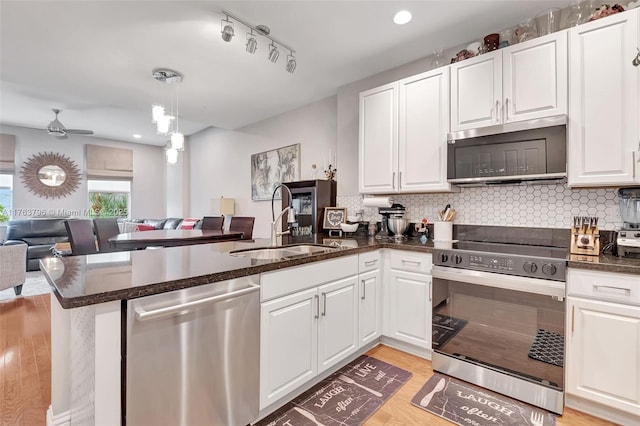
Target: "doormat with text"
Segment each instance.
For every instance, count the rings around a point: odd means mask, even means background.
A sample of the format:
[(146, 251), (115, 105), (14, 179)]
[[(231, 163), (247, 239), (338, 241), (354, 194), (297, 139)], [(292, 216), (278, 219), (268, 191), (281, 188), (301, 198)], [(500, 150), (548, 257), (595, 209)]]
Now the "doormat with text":
[(459, 332), (467, 324), (466, 320), (453, 317), (434, 313), (432, 316), (432, 340), (433, 348), (441, 348)]
[(412, 400), (412, 404), (460, 426), (555, 426), (555, 415), (547, 411), (448, 376), (438, 373), (433, 375)]
[(297, 426), (301, 425), (320, 426), (360, 426), (397, 391), (413, 374), (375, 358), (364, 355), (354, 361), (320, 382), (312, 388), (256, 424), (256, 426)]

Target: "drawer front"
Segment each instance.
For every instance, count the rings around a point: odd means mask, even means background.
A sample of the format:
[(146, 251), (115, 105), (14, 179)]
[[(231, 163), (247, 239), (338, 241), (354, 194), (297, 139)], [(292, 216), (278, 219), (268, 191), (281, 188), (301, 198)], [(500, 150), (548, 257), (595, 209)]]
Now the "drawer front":
[(579, 296), (599, 300), (623, 303), (634, 305), (640, 305), (640, 276), (627, 274), (622, 274), (594, 271), (569, 269), (567, 276), (567, 294), (570, 296)]
[(381, 252), (379, 250), (370, 252), (359, 254), (359, 274), (381, 268), (382, 259)]
[(432, 258), (431, 254), (418, 253), (396, 250), (392, 250), (390, 254), (390, 268), (410, 272), (431, 274)]
[(261, 275), (261, 302), (314, 287), (358, 274), (358, 255), (352, 255), (308, 264), (265, 273)]

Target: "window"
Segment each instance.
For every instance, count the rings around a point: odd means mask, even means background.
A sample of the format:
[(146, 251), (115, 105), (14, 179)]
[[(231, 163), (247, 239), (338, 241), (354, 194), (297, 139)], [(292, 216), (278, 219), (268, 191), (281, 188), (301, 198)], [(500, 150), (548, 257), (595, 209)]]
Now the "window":
[(0, 174), (0, 222), (4, 222), (14, 215), (10, 214), (12, 208), (12, 197), (13, 175), (7, 174)]
[(89, 199), (89, 215), (93, 217), (106, 217), (129, 218), (130, 214), (131, 190), (131, 181), (87, 180)]

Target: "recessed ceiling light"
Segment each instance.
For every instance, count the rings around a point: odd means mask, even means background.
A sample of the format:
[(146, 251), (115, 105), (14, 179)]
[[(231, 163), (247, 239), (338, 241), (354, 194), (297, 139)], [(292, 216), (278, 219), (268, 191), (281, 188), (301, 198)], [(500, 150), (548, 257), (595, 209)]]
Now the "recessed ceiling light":
[(135, 134), (134, 133), (133, 138), (137, 139), (141, 139), (143, 137), (139, 134)]
[(394, 23), (398, 24), (399, 25), (403, 25), (410, 22), (412, 18), (412, 16), (410, 12), (405, 10), (401, 10), (395, 14), (393, 19)]

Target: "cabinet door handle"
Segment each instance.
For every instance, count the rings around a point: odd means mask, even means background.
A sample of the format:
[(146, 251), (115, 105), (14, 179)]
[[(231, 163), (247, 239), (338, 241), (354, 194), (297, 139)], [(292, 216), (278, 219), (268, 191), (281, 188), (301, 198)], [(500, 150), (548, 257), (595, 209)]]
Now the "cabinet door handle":
[(396, 174), (397, 173), (393, 172), (392, 177), (392, 188), (395, 189), (395, 180)]
[(574, 331), (574, 329), (575, 306), (572, 306), (571, 329), (572, 335)]
[(398, 188), (401, 188), (402, 187), (401, 183), (402, 185), (402, 171), (399, 171), (398, 174)]
[(496, 100), (496, 106), (495, 110), (496, 116), (496, 123), (499, 123), (499, 102), (500, 101)]
[(429, 300), (431, 303), (432, 299), (432, 281), (429, 281), (429, 290), (428, 288), (429, 294)]
[(316, 302), (316, 315), (313, 317), (318, 320), (320, 311), (319, 302), (319, 297), (318, 295), (314, 295), (314, 298)]
[(326, 293), (322, 293), (323, 301), (323, 309), (322, 316), (326, 316), (327, 296), (327, 294)]
[(594, 284), (593, 287), (595, 292), (600, 292), (612, 294), (619, 294), (625, 296), (630, 296), (631, 292), (631, 288), (625, 288), (612, 286), (602, 285), (598, 285)]
[(510, 99), (506, 98), (505, 103), (505, 107), (506, 121), (510, 120), (509, 119), (509, 100)]
[(366, 282), (363, 278), (363, 280), (361, 280), (362, 286), (362, 293), (361, 300), (365, 300), (366, 298)]
[(635, 180), (636, 174), (636, 162), (639, 162), (640, 162), (640, 158), (636, 161), (636, 151), (633, 151), (632, 153), (633, 167), (633, 171), (632, 176)]
[(422, 263), (418, 261), (414, 261), (402, 259), (401, 261), (403, 264), (407, 264), (419, 266)]
[(371, 266), (376, 264), (378, 260), (379, 259), (373, 259), (375, 260), (365, 261), (365, 266)]

